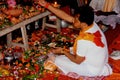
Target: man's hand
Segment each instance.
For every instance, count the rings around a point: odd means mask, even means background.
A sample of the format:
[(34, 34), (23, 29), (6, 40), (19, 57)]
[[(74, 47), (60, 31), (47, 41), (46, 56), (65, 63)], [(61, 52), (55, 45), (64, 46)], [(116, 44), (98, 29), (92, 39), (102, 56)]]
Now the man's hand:
[(52, 48), (51, 51), (52, 53), (60, 55), (65, 54), (63, 52), (63, 48), (59, 47), (55, 48)]

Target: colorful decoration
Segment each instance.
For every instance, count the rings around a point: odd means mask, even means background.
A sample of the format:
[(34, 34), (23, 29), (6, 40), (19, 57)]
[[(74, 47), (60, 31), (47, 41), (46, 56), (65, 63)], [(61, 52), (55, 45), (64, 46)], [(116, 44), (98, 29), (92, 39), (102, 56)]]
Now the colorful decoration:
[[(53, 30), (39, 31), (35, 31), (32, 35), (29, 41), (31, 41), (32, 44), (29, 45), (33, 46), (32, 49), (29, 50), (24, 52), (20, 52), (22, 51), (21, 48), (17, 47), (13, 48), (9, 48), (1, 46), (0, 47), (0, 53), (6, 53), (8, 52), (12, 54), (12, 55), (17, 52), (22, 53), (22, 57), (15, 59), (12, 60), (13, 64), (10, 64), (11, 67), (10, 68), (7, 64), (3, 66), (4, 62), (2, 60), (0, 63), (1, 63), (0, 70), (0, 80), (4, 80), (8, 79), (13, 80), (35, 80), (33, 79), (40, 80), (77, 80), (77, 79), (69, 77), (70, 76), (61, 74), (57, 71), (53, 71), (45, 70), (44, 67), (43, 62), (45, 61), (47, 54), (47, 50), (51, 47), (48, 47), (47, 43), (48, 45), (49, 40), (46, 39), (48, 38), (44, 38), (43, 41), (45, 41), (43, 46), (42, 44), (41, 46), (41, 38), (39, 41), (39, 38), (35, 38), (36, 37), (41, 37), (42, 39), (42, 35), (50, 35), (46, 37), (49, 37), (52, 42), (56, 42), (57, 44), (61, 44), (60, 47), (62, 47), (62, 44), (67, 42), (74, 43), (70, 41), (73, 40), (79, 35), (77, 35), (78, 33), (74, 34), (76, 33), (73, 34), (74, 31), (67, 28), (63, 28), (61, 33), (55, 33), (57, 32)], [(119, 79), (119, 74), (116, 75), (116, 72), (114, 75), (114, 73), (111, 75), (106, 77), (104, 76), (96, 77), (80, 76), (79, 80), (89, 79), (98, 80), (98, 79), (101, 80)], [(98, 31), (91, 35), (90, 33), (84, 35), (86, 35), (88, 36), (84, 38), (87, 40), (94, 41), (94, 37), (101, 37), (100, 33)], [(96, 41), (97, 45), (99, 45), (101, 46), (101, 42), (100, 45), (99, 42), (97, 43), (98, 38)], [(114, 61), (115, 65), (118, 64), (117, 62), (115, 63)], [(57, 43), (57, 41), (60, 41), (60, 43)], [(69, 34), (66, 35), (67, 31)], [(31, 38), (33, 37), (36, 39)], [(83, 37), (85, 36), (83, 35), (82, 35)], [(3, 58), (5, 56), (4, 54)], [(112, 65), (112, 66), (116, 67), (113, 65)], [(118, 69), (117, 72), (119, 71)], [(2, 57), (1, 59), (3, 59)], [(119, 67), (118, 68), (119, 70)]]
[(16, 4), (16, 1), (14, 0), (7, 0), (8, 8), (15, 8)]

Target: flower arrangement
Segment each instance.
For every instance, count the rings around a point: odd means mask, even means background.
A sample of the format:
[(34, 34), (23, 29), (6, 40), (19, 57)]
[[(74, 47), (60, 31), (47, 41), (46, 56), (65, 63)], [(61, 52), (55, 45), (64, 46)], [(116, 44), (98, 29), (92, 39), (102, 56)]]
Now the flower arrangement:
[[(64, 28), (63, 32), (59, 33), (58, 33), (54, 31), (47, 31), (49, 30), (41, 31), (37, 31), (33, 33), (32, 34), (31, 38), (29, 38), (30, 43), (32, 43), (30, 49), (26, 51), (21, 51), (23, 50), (19, 47), (11, 48), (7, 48), (3, 49), (2, 45), (0, 48), (1, 53), (5, 55), (3, 56), (4, 58), (7, 54), (8, 53), (14, 56), (13, 61), (12, 59), (11, 63), (9, 67), (8, 64), (4, 65), (4, 60), (3, 62), (3, 66), (1, 66), (0, 75), (1, 76), (0, 79), (4, 78), (5, 79), (9, 79), (13, 80), (14, 79), (31, 80), (35, 79), (40, 80), (77, 80), (59, 73), (57, 70), (53, 71), (52, 71), (45, 69), (44, 60), (45, 62), (48, 58), (48, 52), (51, 47), (54, 47), (49, 45), (51, 44), (49, 43), (55, 43), (55, 47), (57, 46), (62, 47), (66, 46), (67, 47), (71, 46), (74, 43), (70, 41), (75, 39), (74, 33), (73, 35), (72, 30)], [(20, 57), (19, 58), (15, 56), (16, 53), (22, 55), (16, 55)], [(69, 32), (69, 35), (65, 35), (67, 34), (65, 32)], [(3, 59), (2, 57), (1, 59)], [(34, 38), (36, 39), (33, 39)]]
[[(17, 58), (12, 60), (12, 64), (8, 67), (8, 64), (4, 65), (1, 64), (0, 69), (0, 80), (4, 79), (4, 80), (8, 79), (13, 80), (33, 80), (35, 79), (40, 80), (76, 80), (76, 79), (69, 77), (65, 75), (61, 74), (57, 71), (50, 71), (46, 69), (44, 69), (44, 62), (47, 58), (47, 54), (43, 54), (43, 53), (35, 49), (31, 49), (24, 52), (25, 51), (22, 51), (20, 47), (10, 48), (5, 48), (3, 52), (2, 49), (3, 51), (3, 47), (0, 46), (0, 49), (3, 54), (4, 52), (4, 56), (8, 53), (14, 55), (17, 51), (20, 54), (22, 54), (22, 57)], [(23, 53), (20, 53), (21, 52)]]
[[(61, 33), (58, 33), (54, 31), (43, 31), (39, 30), (41, 31), (36, 31), (34, 34), (33, 32), (29, 39), (29, 45), (31, 46), (35, 46), (33, 45), (37, 43), (36, 42), (43, 46), (47, 49), (49, 49), (51, 47), (66, 47), (67, 48), (72, 46), (75, 38), (76, 38), (77, 34), (73, 34), (72, 31), (73, 30), (68, 30), (67, 28), (65, 29), (64, 27), (64, 31), (63, 29)], [(69, 34), (64, 33), (66, 32), (69, 32)]]
[(14, 0), (7, 0), (8, 8), (15, 8), (16, 6), (16, 1)]

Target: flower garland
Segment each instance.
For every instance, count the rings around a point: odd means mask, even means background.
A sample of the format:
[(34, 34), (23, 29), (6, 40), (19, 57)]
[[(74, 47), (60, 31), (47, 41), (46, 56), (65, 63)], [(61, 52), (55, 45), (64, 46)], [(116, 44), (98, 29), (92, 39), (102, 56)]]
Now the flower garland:
[(99, 31), (94, 32), (96, 33), (80, 33), (78, 37), (76, 38), (73, 48), (75, 54), (76, 52), (76, 48), (78, 39), (79, 40), (88, 40), (94, 42), (96, 46), (103, 47), (104, 47), (104, 44), (101, 40), (101, 35)]

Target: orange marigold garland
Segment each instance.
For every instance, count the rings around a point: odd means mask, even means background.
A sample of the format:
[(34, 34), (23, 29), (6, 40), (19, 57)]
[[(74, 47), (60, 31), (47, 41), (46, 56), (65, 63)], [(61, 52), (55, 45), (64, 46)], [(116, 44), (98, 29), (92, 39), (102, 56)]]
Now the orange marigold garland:
[[(96, 33), (84, 33), (84, 37), (83, 34), (81, 39), (90, 40), (88, 41), (93, 41), (97, 46), (104, 47), (104, 45), (102, 41), (101, 40), (101, 35), (99, 31), (94, 32)], [(80, 34), (80, 36), (81, 36), (81, 35)]]
[(104, 44), (101, 40), (101, 35), (99, 31), (94, 32), (96, 33), (80, 33), (78, 37), (76, 39), (73, 47), (74, 53), (76, 52), (77, 40), (83, 40), (81, 39), (85, 40), (88, 40), (94, 42), (97, 46), (104, 47)]

